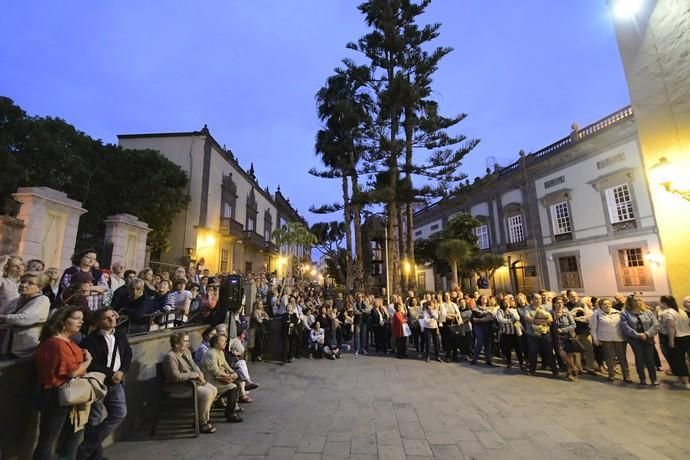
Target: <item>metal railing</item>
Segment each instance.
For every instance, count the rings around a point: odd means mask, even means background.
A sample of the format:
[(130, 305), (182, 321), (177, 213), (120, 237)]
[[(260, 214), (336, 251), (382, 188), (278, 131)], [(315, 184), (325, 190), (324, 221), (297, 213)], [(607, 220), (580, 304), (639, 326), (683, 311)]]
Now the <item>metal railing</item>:
[(510, 174), (520, 169), (520, 162), (523, 161), (530, 163), (549, 157), (567, 148), (573, 144), (574, 140), (581, 141), (608, 128), (613, 126), (622, 121), (632, 117), (633, 113), (631, 106), (628, 106), (585, 127), (572, 134), (557, 141), (537, 151), (530, 154), (503, 168), (499, 172), (499, 177)]

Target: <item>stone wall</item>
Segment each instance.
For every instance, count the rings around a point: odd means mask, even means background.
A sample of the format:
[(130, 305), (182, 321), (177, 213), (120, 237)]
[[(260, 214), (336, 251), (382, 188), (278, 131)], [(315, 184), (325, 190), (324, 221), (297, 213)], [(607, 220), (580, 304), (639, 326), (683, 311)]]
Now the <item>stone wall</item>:
[[(36, 388), (35, 372), (32, 360), (0, 361), (0, 408), (2, 408), (0, 420), (0, 458), (3, 460), (31, 458), (31, 454), (36, 441), (38, 422), (38, 415), (32, 404), (32, 396)], [(128, 405), (128, 416), (113, 436), (104, 443), (108, 445), (132, 435), (151, 418), (150, 408), (154, 406), (160, 393), (156, 378), (156, 365), (170, 349), (169, 338), (174, 329), (129, 338), (135, 359), (126, 377), (126, 389)], [(189, 332), (193, 349), (197, 348), (201, 340), (201, 333), (206, 326), (194, 326), (182, 329)]]

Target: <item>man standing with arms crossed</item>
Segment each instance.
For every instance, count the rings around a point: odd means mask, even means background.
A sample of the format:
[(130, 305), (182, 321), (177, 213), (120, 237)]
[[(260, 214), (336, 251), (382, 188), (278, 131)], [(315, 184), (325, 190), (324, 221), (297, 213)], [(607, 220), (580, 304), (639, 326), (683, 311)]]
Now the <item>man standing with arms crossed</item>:
[(93, 404), (85, 431), (83, 443), (79, 447), (77, 458), (81, 460), (102, 460), (103, 450), (101, 444), (119, 425), (126, 416), (127, 408), (124, 385), (125, 374), (129, 369), (132, 359), (132, 352), (126, 334), (114, 330), (117, 323), (117, 313), (109, 307), (95, 311), (94, 316), (94, 322), (97, 327), (95, 331), (85, 338), (81, 345), (91, 353), (93, 360), (87, 371), (92, 372), (100, 372), (106, 375), (105, 382), (108, 386), (108, 392), (104, 399)]

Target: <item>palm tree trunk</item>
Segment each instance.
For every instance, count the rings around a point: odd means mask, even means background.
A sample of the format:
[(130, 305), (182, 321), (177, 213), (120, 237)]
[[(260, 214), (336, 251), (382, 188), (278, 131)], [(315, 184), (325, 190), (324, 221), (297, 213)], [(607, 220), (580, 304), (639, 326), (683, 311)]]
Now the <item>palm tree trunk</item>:
[(453, 285), (455, 286), (459, 286), (458, 269), (458, 265), (457, 261), (453, 261), (452, 265), (452, 269)]
[(353, 269), (352, 250), (352, 236), (351, 221), (352, 223), (351, 206), (349, 192), (348, 178), (346, 174), (342, 174), (342, 188), (344, 207), (344, 217), (346, 236), (346, 249), (347, 253), (346, 258), (346, 268), (345, 285), (348, 292), (352, 290)]

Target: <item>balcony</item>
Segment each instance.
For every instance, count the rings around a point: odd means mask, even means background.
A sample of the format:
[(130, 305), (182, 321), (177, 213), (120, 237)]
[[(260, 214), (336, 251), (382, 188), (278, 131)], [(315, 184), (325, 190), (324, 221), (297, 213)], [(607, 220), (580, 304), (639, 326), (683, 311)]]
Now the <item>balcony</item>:
[(635, 219), (621, 222), (613, 223), (612, 226), (614, 232), (633, 230), (637, 228), (637, 225)]
[(573, 239), (572, 233), (570, 232), (566, 232), (568, 233), (562, 233), (554, 235), (554, 240), (557, 242), (569, 241)]
[(528, 248), (527, 247), (527, 243), (526, 239), (521, 241), (511, 243), (507, 243), (506, 247), (507, 251), (514, 251), (524, 249)]
[(265, 246), (264, 248), (267, 252), (272, 253), (276, 255), (279, 254), (279, 248), (276, 244), (271, 241), (265, 241)]
[(220, 218), (220, 231), (221, 235), (228, 237), (240, 238), (244, 238), (243, 225), (232, 218)]
[(244, 230), (242, 238), (244, 244), (251, 246), (258, 250), (263, 250), (266, 248), (265, 245), (264, 236), (260, 235), (254, 231), (248, 230)]

